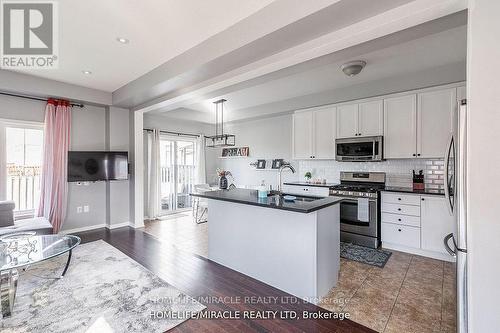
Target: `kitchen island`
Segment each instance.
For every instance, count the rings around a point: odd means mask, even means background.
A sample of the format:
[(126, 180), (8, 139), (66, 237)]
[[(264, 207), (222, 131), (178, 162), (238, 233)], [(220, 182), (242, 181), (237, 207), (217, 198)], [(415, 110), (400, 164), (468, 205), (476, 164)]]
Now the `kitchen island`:
[(265, 198), (258, 198), (257, 191), (244, 189), (211, 191), (192, 195), (202, 198), (208, 199), (208, 211), (209, 259), (296, 296), (316, 304), (337, 282), (340, 260), (340, 225), (339, 202), (343, 199), (335, 197), (315, 198), (299, 197), (294, 201), (284, 201), (282, 196), (272, 196)]

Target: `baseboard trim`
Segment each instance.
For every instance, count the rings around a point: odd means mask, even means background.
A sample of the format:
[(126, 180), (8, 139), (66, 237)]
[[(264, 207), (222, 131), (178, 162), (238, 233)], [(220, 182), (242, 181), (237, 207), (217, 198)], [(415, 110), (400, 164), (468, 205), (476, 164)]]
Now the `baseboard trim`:
[(132, 225), (128, 220), (127, 222), (119, 223), (118, 224), (106, 225), (106, 228), (111, 230), (113, 229), (125, 227), (133, 227)]
[(455, 262), (456, 260), (455, 258), (447, 254), (436, 252), (419, 249), (409, 247), (385, 242), (382, 242), (382, 247), (386, 249), (394, 250), (413, 254), (431, 258), (445, 261), (450, 262)]
[(101, 224), (94, 225), (78, 228), (71, 229), (65, 230), (61, 230), (60, 233), (65, 234), (75, 233), (87, 231), (96, 229), (105, 228), (106, 226), (106, 224)]

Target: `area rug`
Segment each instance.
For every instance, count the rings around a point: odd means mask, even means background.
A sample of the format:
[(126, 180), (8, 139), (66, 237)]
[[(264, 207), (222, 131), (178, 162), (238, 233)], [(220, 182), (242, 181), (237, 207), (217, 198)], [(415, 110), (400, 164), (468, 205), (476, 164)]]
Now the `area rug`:
[(340, 256), (343, 258), (352, 260), (371, 265), (383, 268), (389, 259), (392, 254), (392, 252), (385, 250), (378, 249), (374, 249), (350, 243), (340, 242)]
[[(64, 266), (67, 257), (56, 258), (41, 263), (20, 274), (14, 310), (11, 317), (2, 319), (0, 326), (2, 332), (84, 332), (88, 333), (135, 332), (164, 332), (186, 320), (192, 315), (204, 309), (203, 305), (170, 285), (117, 249), (100, 240), (81, 245), (74, 249), (71, 264), (68, 271), (63, 279), (46, 279), (39, 276), (50, 277), (57, 276)], [(166, 318), (172, 313), (178, 318)]]

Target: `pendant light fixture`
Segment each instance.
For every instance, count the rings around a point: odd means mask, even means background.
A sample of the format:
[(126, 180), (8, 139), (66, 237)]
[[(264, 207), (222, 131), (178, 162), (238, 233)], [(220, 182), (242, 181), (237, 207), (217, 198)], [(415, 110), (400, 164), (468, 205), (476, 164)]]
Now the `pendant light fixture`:
[(213, 148), (218, 147), (222, 147), (235, 146), (235, 135), (228, 134), (224, 134), (224, 105), (225, 99), (221, 99), (214, 102), (215, 108), (215, 136), (205, 136), (205, 146)]

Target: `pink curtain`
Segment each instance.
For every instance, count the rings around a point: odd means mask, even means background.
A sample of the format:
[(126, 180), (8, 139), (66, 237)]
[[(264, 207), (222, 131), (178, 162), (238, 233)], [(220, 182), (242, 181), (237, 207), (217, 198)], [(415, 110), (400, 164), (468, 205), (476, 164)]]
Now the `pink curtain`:
[(70, 142), (71, 110), (71, 104), (67, 101), (49, 99), (46, 106), (45, 114), (44, 147), (41, 186), (41, 191), (38, 215), (47, 218), (53, 226), (54, 233), (58, 233), (61, 228), (66, 216), (67, 196), (68, 189), (67, 178), (67, 161)]

